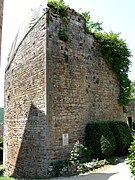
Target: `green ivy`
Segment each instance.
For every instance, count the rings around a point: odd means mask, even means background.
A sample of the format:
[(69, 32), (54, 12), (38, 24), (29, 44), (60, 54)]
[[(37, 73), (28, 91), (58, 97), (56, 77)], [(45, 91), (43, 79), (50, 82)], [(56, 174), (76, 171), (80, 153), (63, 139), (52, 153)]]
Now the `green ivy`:
[[(107, 64), (113, 71), (117, 76), (117, 78), (119, 82), (120, 87), (119, 100), (119, 104), (123, 105), (123, 107), (127, 106), (130, 100), (131, 94), (131, 82), (128, 77), (129, 67), (131, 64), (130, 60), (131, 54), (131, 53), (126, 43), (123, 39), (120, 38), (119, 33), (115, 33), (111, 32), (107, 33), (108, 32), (103, 32), (102, 23), (98, 22), (94, 22), (90, 20), (90, 13), (88, 12), (83, 12), (82, 14), (84, 17), (86, 21), (86, 32), (91, 33), (92, 33), (99, 45), (99, 47), (102, 53), (105, 58)], [(60, 39), (66, 42), (68, 39), (67, 25), (69, 20), (67, 11), (69, 7), (70, 6), (65, 5), (65, 4), (64, 0), (48, 0), (48, 7), (55, 13), (59, 14), (62, 20), (63, 24), (63, 28), (59, 31), (58, 35)]]
[(68, 35), (67, 31), (63, 30), (60, 30), (58, 33), (58, 35), (59, 39), (65, 41), (66, 43), (68, 39)]
[(99, 45), (99, 47), (105, 58), (107, 64), (113, 71), (117, 76), (118, 82), (119, 80), (120, 89), (119, 100), (119, 104), (123, 105), (125, 107), (129, 103), (131, 95), (131, 82), (128, 77), (129, 68), (131, 64), (130, 57), (131, 57), (131, 53), (126, 43), (123, 39), (120, 38), (120, 33), (113, 33), (112, 31), (108, 33), (102, 31), (103, 29), (101, 25), (102, 25), (102, 23), (90, 21), (90, 16), (89, 12), (85, 12), (81, 14), (84, 16), (84, 17), (86, 21), (86, 31), (93, 34), (94, 38), (95, 38)]
[(70, 6), (65, 5), (65, 2), (62, 0), (48, 0), (48, 4), (47, 2), (48, 7), (49, 7), (56, 13), (61, 14), (65, 14), (65, 13), (69, 7)]
[(67, 30), (68, 20), (69, 22), (68, 14), (67, 9), (68, 11), (69, 6), (65, 5), (65, 2), (62, 0), (57, 1), (59, 0), (48, 0), (48, 4), (47, 4), (48, 6), (54, 13), (59, 14), (62, 20), (63, 24), (63, 29), (60, 30), (58, 34), (59, 38), (64, 41), (67, 41), (68, 39), (68, 34)]
[(120, 89), (119, 99), (119, 103), (124, 106), (128, 105), (130, 99), (131, 93), (131, 82), (128, 77), (129, 67), (131, 64), (130, 60), (129, 58), (131, 57), (131, 53), (127, 46), (127, 45), (124, 40), (123, 40), (119, 37), (119, 33), (115, 33), (111, 32), (109, 33), (103, 32), (105, 33), (98, 32), (94, 32), (93, 36), (97, 41), (99, 44), (101, 50), (105, 58), (106, 62), (111, 69), (115, 72), (119, 81)]
[(129, 150), (129, 154), (126, 160), (127, 164), (129, 164), (131, 172), (134, 178), (135, 176), (135, 137), (131, 144)]

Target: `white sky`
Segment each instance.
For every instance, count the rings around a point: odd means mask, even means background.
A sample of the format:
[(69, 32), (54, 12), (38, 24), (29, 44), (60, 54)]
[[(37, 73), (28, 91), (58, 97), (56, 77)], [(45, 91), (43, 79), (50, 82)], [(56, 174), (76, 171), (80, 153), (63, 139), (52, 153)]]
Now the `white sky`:
[[(98, 21), (103, 22), (103, 26), (106, 31), (112, 30), (114, 32), (122, 32), (121, 37), (126, 40), (127, 43), (132, 52), (133, 56), (131, 60), (132, 61), (132, 65), (131, 72), (129, 76), (130, 80), (135, 80), (135, 34), (134, 36), (135, 30), (135, 25), (134, 21), (135, 13), (134, 7), (135, 9), (135, 0), (65, 0), (66, 4), (67, 4), (72, 8), (76, 9), (77, 11), (80, 7), (81, 8), (85, 11), (90, 11), (91, 16), (91, 20), (94, 20)], [(4, 98), (4, 70), (6, 65), (8, 54), (9, 54), (11, 45), (18, 30), (19, 25), (26, 17), (27, 12), (32, 8), (36, 7), (41, 4), (46, 7), (46, 4), (47, 0), (4, 0), (4, 11), (3, 18), (4, 16), (3, 23), (3, 27), (2, 50), (1, 60), (0, 79), (0, 107), (3, 107)]]

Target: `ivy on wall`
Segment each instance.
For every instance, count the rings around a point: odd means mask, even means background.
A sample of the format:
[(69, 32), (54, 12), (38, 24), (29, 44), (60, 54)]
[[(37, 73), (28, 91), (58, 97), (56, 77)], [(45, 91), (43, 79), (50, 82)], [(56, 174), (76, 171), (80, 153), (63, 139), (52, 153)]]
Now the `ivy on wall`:
[(131, 53), (126, 43), (123, 39), (120, 38), (120, 33), (113, 33), (112, 31), (108, 33), (103, 31), (102, 24), (102, 23), (90, 21), (90, 13), (88, 12), (83, 12), (82, 14), (84, 17), (86, 21), (86, 30), (88, 33), (92, 33), (93, 36), (98, 43), (99, 45), (99, 47), (105, 59), (107, 64), (113, 71), (117, 76), (118, 82), (119, 80), (120, 89), (119, 100), (119, 104), (123, 105), (124, 107), (127, 106), (130, 100), (131, 94), (131, 82), (128, 77), (129, 68), (131, 64), (130, 57), (131, 57)]
[(67, 28), (68, 22), (69, 20), (67, 11), (69, 7), (70, 6), (65, 5), (65, 2), (62, 0), (56, 1), (58, 0), (48, 0), (48, 7), (50, 7), (53, 12), (54, 13), (59, 14), (61, 19), (62, 19), (63, 25), (63, 29), (61, 29), (58, 33), (59, 38), (64, 41), (66, 42), (68, 39), (68, 35)]
[[(90, 13), (88, 12), (83, 12), (82, 15), (85, 19), (86, 23), (86, 32), (92, 34), (96, 41), (99, 45), (99, 47), (105, 59), (107, 64), (117, 76), (118, 82), (119, 80), (120, 89), (119, 100), (119, 104), (125, 107), (129, 102), (131, 94), (131, 82), (128, 77), (129, 68), (131, 64), (130, 60), (131, 54), (131, 53), (126, 43), (123, 39), (120, 38), (120, 33), (113, 33), (112, 31), (108, 33), (103, 31), (102, 24), (103, 23), (98, 22), (94, 22), (90, 20)], [(68, 34), (67, 27), (69, 19), (68, 20), (68, 15), (67, 11), (69, 7), (70, 6), (65, 5), (65, 4), (64, 0), (48, 0), (48, 7), (50, 7), (53, 12), (59, 14), (62, 20), (63, 24), (63, 28), (59, 31), (58, 35), (61, 40), (66, 41), (68, 40)]]

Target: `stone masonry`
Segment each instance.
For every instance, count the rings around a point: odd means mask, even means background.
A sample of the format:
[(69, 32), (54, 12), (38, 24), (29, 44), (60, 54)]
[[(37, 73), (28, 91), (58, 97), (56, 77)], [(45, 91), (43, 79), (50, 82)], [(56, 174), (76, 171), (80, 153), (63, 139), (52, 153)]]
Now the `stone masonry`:
[(35, 178), (43, 178), (48, 176), (48, 168), (51, 162), (64, 158), (68, 156), (73, 146), (77, 140), (83, 141), (85, 125), (90, 120), (105, 120), (112, 119), (123, 120), (123, 108), (118, 104), (119, 90), (119, 83), (115, 75), (108, 67), (102, 55), (98, 50), (98, 46), (91, 35), (85, 32), (85, 23), (84, 18), (73, 10), (69, 10), (68, 15), (69, 19), (68, 30), (69, 37), (67, 42), (60, 40), (57, 33), (62, 29), (63, 25), (62, 21), (59, 15), (54, 14), (47, 10), (38, 20), (24, 37), (10, 59), (6, 70), (5, 79), (5, 103), (4, 152), (4, 165), (5, 175), (11, 175), (16, 177)]

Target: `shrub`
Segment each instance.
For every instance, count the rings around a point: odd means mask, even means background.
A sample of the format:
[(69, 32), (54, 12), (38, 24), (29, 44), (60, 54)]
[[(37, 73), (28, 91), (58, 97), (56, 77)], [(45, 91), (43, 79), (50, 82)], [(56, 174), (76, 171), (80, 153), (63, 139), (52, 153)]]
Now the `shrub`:
[(101, 158), (114, 156), (113, 155), (116, 148), (116, 144), (114, 136), (112, 132), (107, 123), (108, 122), (102, 121), (91, 121), (86, 125), (85, 134), (85, 141), (86, 145), (92, 152), (92, 156), (95, 158)]
[(86, 147), (82, 144), (79, 143), (79, 141), (77, 141), (74, 146), (71, 152), (70, 157), (70, 162), (74, 165), (76, 166), (81, 163), (88, 162), (91, 160), (91, 152), (86, 148), (88, 147)]
[(3, 140), (4, 139), (0, 138), (0, 161), (3, 161)]
[(85, 173), (89, 172), (93, 170), (101, 167), (109, 164), (107, 160), (106, 159), (102, 160), (94, 159), (90, 162), (86, 162), (81, 164), (77, 166), (77, 172), (80, 173)]
[(67, 169), (68, 165), (68, 161), (66, 160), (60, 160), (53, 162), (52, 166), (52, 170), (53, 170), (51, 173), (52, 176), (56, 176), (56, 177), (60, 176), (67, 173), (64, 171), (68, 171), (68, 167)]
[(129, 150), (129, 154), (127, 160), (127, 164), (131, 165), (130, 166), (131, 173), (132, 173), (134, 177), (135, 175), (135, 137), (131, 144)]
[(117, 155), (123, 155), (127, 154), (128, 150), (133, 139), (128, 126), (127, 123), (120, 121), (108, 121), (108, 124), (112, 131), (114, 135), (116, 141), (117, 147), (115, 153)]

